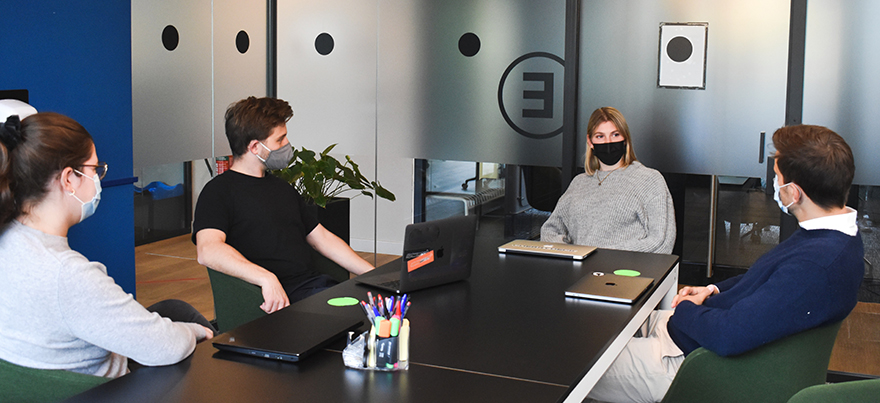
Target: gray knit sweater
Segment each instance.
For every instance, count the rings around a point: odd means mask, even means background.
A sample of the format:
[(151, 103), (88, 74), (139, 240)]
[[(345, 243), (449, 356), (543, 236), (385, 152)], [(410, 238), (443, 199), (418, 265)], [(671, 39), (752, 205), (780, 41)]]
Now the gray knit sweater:
[(169, 365), (184, 359), (194, 350), (197, 338), (204, 338), (204, 330), (199, 324), (174, 322), (148, 311), (120, 288), (106, 273), (106, 266), (96, 262), (90, 262), (81, 254), (68, 248), (67, 238), (50, 235), (13, 221), (0, 229), (0, 335), (0, 359), (23, 366), (46, 369), (61, 369), (107, 377), (119, 377), (127, 372), (127, 356), (145, 365)]
[[(600, 171), (591, 176), (584, 173), (575, 177), (541, 230), (541, 240), (545, 242), (560, 242), (612, 249), (659, 253), (671, 253), (675, 240), (676, 232), (673, 202), (663, 177), (658, 171), (647, 167), (636, 161), (627, 167), (608, 173)], [(600, 186), (598, 178), (604, 179)]]

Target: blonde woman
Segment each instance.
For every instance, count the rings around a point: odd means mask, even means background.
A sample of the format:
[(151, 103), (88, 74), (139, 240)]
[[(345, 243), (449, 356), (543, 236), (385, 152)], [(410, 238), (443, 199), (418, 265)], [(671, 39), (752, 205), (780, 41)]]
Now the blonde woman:
[(541, 230), (541, 241), (595, 246), (603, 248), (658, 253), (671, 253), (675, 240), (676, 233), (673, 202), (663, 177), (658, 171), (644, 166), (636, 159), (629, 130), (623, 115), (614, 107), (602, 107), (594, 111), (589, 119), (585, 168), (586, 172), (575, 177)]

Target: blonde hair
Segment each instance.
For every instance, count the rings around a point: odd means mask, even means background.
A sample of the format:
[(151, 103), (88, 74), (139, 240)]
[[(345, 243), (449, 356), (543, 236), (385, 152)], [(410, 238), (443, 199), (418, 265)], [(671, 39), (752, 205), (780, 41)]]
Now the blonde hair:
[[(625, 119), (621, 112), (612, 107), (602, 107), (594, 110), (589, 119), (587, 127), (587, 137), (589, 141), (598, 126), (605, 122), (610, 122), (615, 125), (619, 133), (623, 136), (626, 143), (626, 151), (622, 159), (622, 167), (626, 167), (637, 160), (632, 145), (630, 133)], [(598, 157), (594, 156), (592, 148), (588, 144), (586, 150), (585, 165), (584, 167), (587, 174), (591, 176), (600, 168)]]

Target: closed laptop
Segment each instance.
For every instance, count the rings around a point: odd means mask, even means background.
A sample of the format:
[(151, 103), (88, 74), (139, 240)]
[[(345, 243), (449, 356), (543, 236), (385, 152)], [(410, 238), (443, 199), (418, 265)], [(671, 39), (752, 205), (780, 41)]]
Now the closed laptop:
[(270, 359), (296, 362), (352, 330), (357, 328), (363, 323), (360, 319), (306, 312), (298, 312), (289, 307), (243, 325), (213, 338), (212, 343), (216, 349)]
[(514, 240), (498, 247), (499, 253), (517, 253), (562, 258), (578, 260), (582, 260), (594, 252), (597, 248), (593, 246), (588, 246), (559, 243), (544, 242), (529, 240)]
[(653, 282), (653, 278), (640, 277), (622, 276), (597, 272), (584, 277), (570, 287), (565, 292), (565, 296), (572, 297), (631, 304), (634, 302), (650, 287)]

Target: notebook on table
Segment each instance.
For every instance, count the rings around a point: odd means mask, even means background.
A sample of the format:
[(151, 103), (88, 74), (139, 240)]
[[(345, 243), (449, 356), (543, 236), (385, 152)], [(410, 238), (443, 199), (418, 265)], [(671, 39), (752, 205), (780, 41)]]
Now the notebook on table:
[(498, 247), (499, 253), (518, 253), (563, 258), (578, 260), (582, 260), (595, 251), (597, 248), (593, 246), (588, 246), (559, 243), (544, 242), (529, 240), (515, 240)]
[(363, 323), (360, 319), (305, 312), (294, 311), (288, 307), (219, 335), (212, 339), (212, 344), (216, 349), (270, 359), (296, 362), (352, 330), (357, 328)]
[(635, 301), (650, 287), (653, 282), (653, 278), (640, 277), (622, 276), (598, 272), (586, 276), (582, 278), (565, 291), (565, 295), (569, 297), (574, 297), (631, 304)]
[(378, 275), (362, 275), (355, 278), (355, 282), (400, 294), (449, 283), (465, 279), (470, 275), (472, 263), (477, 216), (460, 216), (438, 220), (406, 225), (402, 257), (382, 266), (396, 267), (394, 272)]

